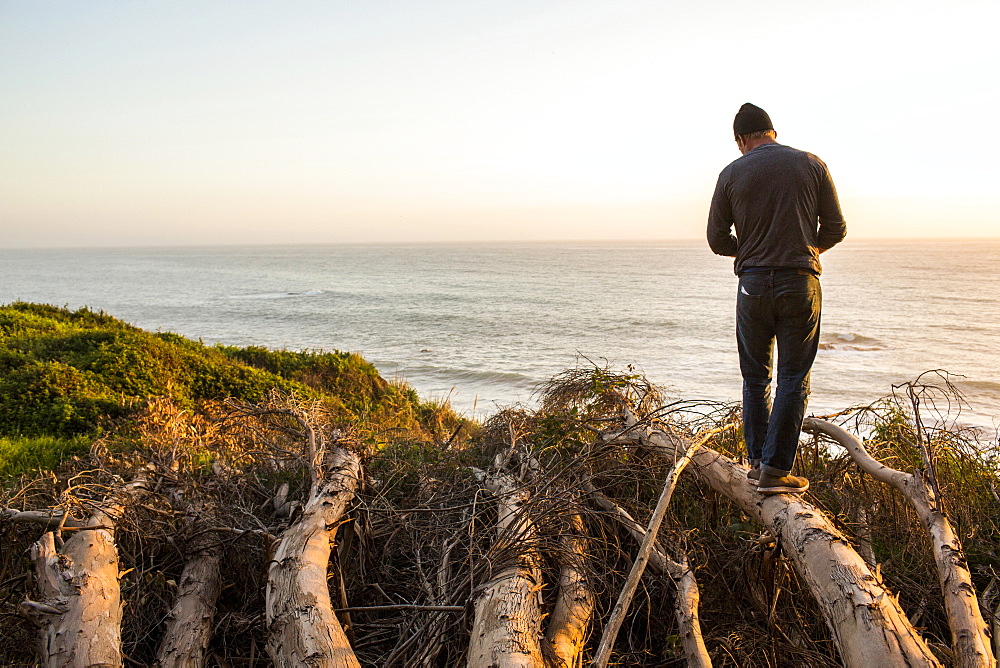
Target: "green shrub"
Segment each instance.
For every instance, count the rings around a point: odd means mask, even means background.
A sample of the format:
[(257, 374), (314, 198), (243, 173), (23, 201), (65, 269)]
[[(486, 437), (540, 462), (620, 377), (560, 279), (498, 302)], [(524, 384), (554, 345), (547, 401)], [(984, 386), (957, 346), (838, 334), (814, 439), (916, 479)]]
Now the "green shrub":
[(0, 435), (37, 436), (48, 435), (64, 437), (94, 432), (103, 418), (115, 419), (122, 416), (128, 409), (126, 401), (101, 382), (94, 374), (57, 361), (30, 360), (17, 368), (7, 371), (0, 379)]
[(0, 437), (0, 479), (5, 479), (39, 470), (52, 470), (65, 459), (73, 455), (82, 455), (89, 449), (90, 439), (83, 437), (62, 438), (47, 436), (38, 437)]
[(76, 311), (51, 306), (20, 302), (0, 307), (0, 436), (23, 437), (97, 435), (108, 426), (129, 417), (151, 397), (168, 397), (185, 408), (197, 408), (201, 402), (231, 398), (251, 403), (261, 402), (273, 388), (309, 400), (320, 400), (336, 418), (375, 430), (396, 429), (425, 431), (437, 440), (458, 425), (449, 408), (423, 405), (410, 387), (385, 381), (374, 366), (355, 353), (274, 351), (259, 347), (207, 346), (173, 333), (149, 333), (107, 315), (84, 308)]
[[(301, 383), (321, 393), (337, 396), (348, 410), (356, 414), (370, 412), (386, 401), (399, 398), (401, 390), (385, 381), (374, 366), (355, 353), (340, 352), (274, 351), (255, 346), (243, 348), (219, 346), (218, 350), (228, 357), (288, 379)], [(416, 396), (405, 398), (410, 403), (417, 404)]]

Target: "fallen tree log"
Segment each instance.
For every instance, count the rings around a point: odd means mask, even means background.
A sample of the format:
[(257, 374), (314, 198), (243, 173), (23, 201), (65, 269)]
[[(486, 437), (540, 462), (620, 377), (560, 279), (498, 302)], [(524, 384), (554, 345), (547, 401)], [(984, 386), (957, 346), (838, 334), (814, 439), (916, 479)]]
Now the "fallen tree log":
[(807, 418), (803, 426), (804, 430), (822, 433), (842, 445), (859, 467), (876, 479), (897, 489), (914, 509), (930, 539), (952, 638), (952, 647), (955, 668), (993, 668), (996, 664), (990, 644), (989, 630), (981, 612), (961, 543), (942, 507), (942, 500), (931, 485), (918, 473), (910, 474), (886, 466), (871, 456), (860, 439), (838, 426), (824, 420)]
[[(692, 458), (691, 470), (714, 490), (732, 500), (745, 512), (768, 528), (782, 543), (796, 570), (817, 601), (846, 666), (875, 665), (886, 667), (940, 666), (939, 662), (905, 616), (894, 596), (886, 590), (878, 578), (823, 512), (797, 496), (786, 494), (766, 496), (760, 494), (747, 482), (748, 469), (710, 448), (698, 447)], [(628, 432), (637, 444), (672, 462), (684, 452), (690, 441), (677, 435), (640, 426), (635, 417), (626, 411)], [(620, 442), (625, 436), (619, 434), (613, 437)]]
[(216, 605), (221, 589), (220, 563), (222, 555), (222, 546), (213, 532), (200, 535), (191, 546), (194, 553), (184, 566), (178, 586), (178, 593), (167, 619), (166, 629), (158, 650), (156, 665), (160, 668), (199, 668), (205, 664), (205, 652), (211, 639)]
[[(81, 668), (95, 666), (121, 666), (123, 662), (121, 647), (121, 623), (123, 610), (119, 581), (119, 561), (115, 541), (115, 527), (123, 512), (127, 498), (146, 488), (146, 478), (142, 474), (131, 483), (114, 488), (110, 498), (93, 508), (91, 517), (82, 523), (60, 513), (60, 524), (52, 531), (46, 531), (30, 550), (35, 570), (35, 579), (39, 600), (26, 599), (21, 605), (22, 612), (39, 626), (40, 656), (43, 665), (53, 668)], [(11, 520), (37, 522), (49, 527), (54, 514), (43, 511), (10, 516)], [(74, 525), (72, 535), (58, 547), (56, 534), (69, 524)]]
[(540, 559), (534, 546), (536, 529), (523, 508), (530, 494), (517, 480), (497, 469), (483, 475), (484, 485), (497, 498), (498, 510), (497, 532), (498, 538), (496, 553), (509, 555), (481, 589), (474, 606), (474, 622), (467, 655), (467, 668), (532, 668), (545, 665), (540, 644), (541, 624), (540, 592), (542, 585)]
[(570, 518), (571, 526), (570, 532), (562, 537), (563, 552), (560, 556), (561, 562), (558, 597), (546, 629), (546, 636), (558, 661), (566, 668), (579, 668), (582, 664), (582, 653), (595, 604), (595, 597), (592, 586), (585, 574), (588, 541), (585, 536), (583, 520), (579, 514), (575, 514)]
[(326, 454), (325, 477), (314, 476), (315, 484), (298, 520), (281, 534), (268, 570), (265, 605), (268, 634), (267, 651), (276, 666), (312, 666), (360, 668), (359, 663), (333, 610), (327, 583), (327, 573), (331, 550), (330, 544), (336, 534), (336, 528), (354, 495), (360, 474), (360, 460), (356, 454), (338, 446)]
[[(114, 542), (113, 529), (100, 528), (75, 533), (57, 550), (55, 532), (47, 532), (32, 546), (30, 555), (35, 565), (36, 586), (40, 597), (39, 601), (24, 600), (22, 610), (40, 626), (40, 658), (46, 667), (122, 666), (121, 631), (122, 608), (118, 574), (118, 557)], [(113, 521), (101, 513), (96, 513), (91, 521), (96, 525), (107, 526)]]

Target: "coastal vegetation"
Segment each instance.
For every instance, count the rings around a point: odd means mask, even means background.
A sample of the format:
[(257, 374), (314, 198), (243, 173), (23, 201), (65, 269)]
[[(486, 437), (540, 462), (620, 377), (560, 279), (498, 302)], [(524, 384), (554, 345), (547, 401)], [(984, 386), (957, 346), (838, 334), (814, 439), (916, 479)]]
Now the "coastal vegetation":
[[(882, 402), (809, 422), (797, 466), (813, 483), (806, 497), (760, 497), (747, 483), (736, 407), (673, 399), (635, 373), (590, 367), (566, 371), (541, 388), (537, 407), (508, 406), (480, 424), (457, 415), (445, 404), (424, 402), (406, 385), (387, 382), (358, 354), (209, 346), (169, 333), (147, 333), (105, 314), (18, 302), (0, 310), (0, 665), (73, 665), (580, 666), (593, 660), (601, 643), (610, 646), (612, 665), (825, 666), (865, 659), (894, 665), (988, 665), (1000, 627), (1000, 455), (990, 436), (958, 425), (949, 409), (961, 401), (942, 375), (903, 384)], [(666, 480), (678, 481), (620, 632), (605, 633)], [(897, 487), (873, 475), (863, 456), (907, 477)], [(916, 490), (929, 498), (930, 522), (900, 488)], [(942, 565), (939, 527), (954, 531)]]
[(207, 346), (169, 332), (149, 333), (105, 314), (85, 309), (72, 311), (47, 305), (16, 303), (0, 307), (0, 439), (0, 446), (10, 453), (0, 465), (8, 476), (34, 464), (52, 468), (60, 455), (80, 452), (88, 441), (121, 428), (139, 413), (149, 397), (163, 397), (186, 409), (196, 409), (209, 402), (228, 398), (250, 403), (262, 402), (273, 391), (321, 403), (335, 421), (347, 423), (377, 423), (384, 429), (418, 430), (444, 415), (434, 403), (421, 402), (411, 387), (386, 382), (372, 365), (354, 352), (273, 351), (257, 347)]

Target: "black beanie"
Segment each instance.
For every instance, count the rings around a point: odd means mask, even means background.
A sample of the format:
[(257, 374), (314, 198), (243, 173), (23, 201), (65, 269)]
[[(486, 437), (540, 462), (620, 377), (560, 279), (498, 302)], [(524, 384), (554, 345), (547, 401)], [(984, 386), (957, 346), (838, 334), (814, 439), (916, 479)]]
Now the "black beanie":
[(766, 130), (774, 130), (771, 121), (767, 113), (762, 109), (750, 103), (745, 103), (741, 107), (734, 120), (734, 134), (738, 136)]

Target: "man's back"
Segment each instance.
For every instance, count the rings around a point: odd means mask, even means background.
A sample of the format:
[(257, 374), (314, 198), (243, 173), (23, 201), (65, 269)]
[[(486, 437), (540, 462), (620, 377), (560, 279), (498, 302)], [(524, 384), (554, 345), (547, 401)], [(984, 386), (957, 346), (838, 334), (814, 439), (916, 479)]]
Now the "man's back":
[[(735, 270), (737, 274), (750, 267), (784, 267), (806, 269), (818, 275), (821, 271), (817, 250), (831, 247), (844, 238), (845, 228), (835, 188), (826, 165), (814, 155), (775, 142), (758, 146), (729, 165), (721, 172), (712, 203), (708, 231), (709, 243), (715, 253), (736, 257)], [(735, 237), (730, 233), (735, 226)]]
[[(733, 122), (734, 138), (742, 157), (728, 165), (720, 174), (712, 202), (707, 231), (710, 246), (717, 254), (735, 257), (735, 269), (739, 277), (736, 299), (736, 335), (743, 386), (743, 433), (752, 470), (747, 479), (763, 494), (802, 493), (810, 487), (808, 479), (791, 475), (809, 392), (810, 371), (818, 349), (822, 300), (818, 255), (844, 238), (846, 230), (833, 183), (825, 164), (813, 155), (777, 143), (777, 134), (766, 111), (748, 102), (741, 107)], [(772, 404), (771, 395), (775, 351), (777, 347), (777, 387)]]

